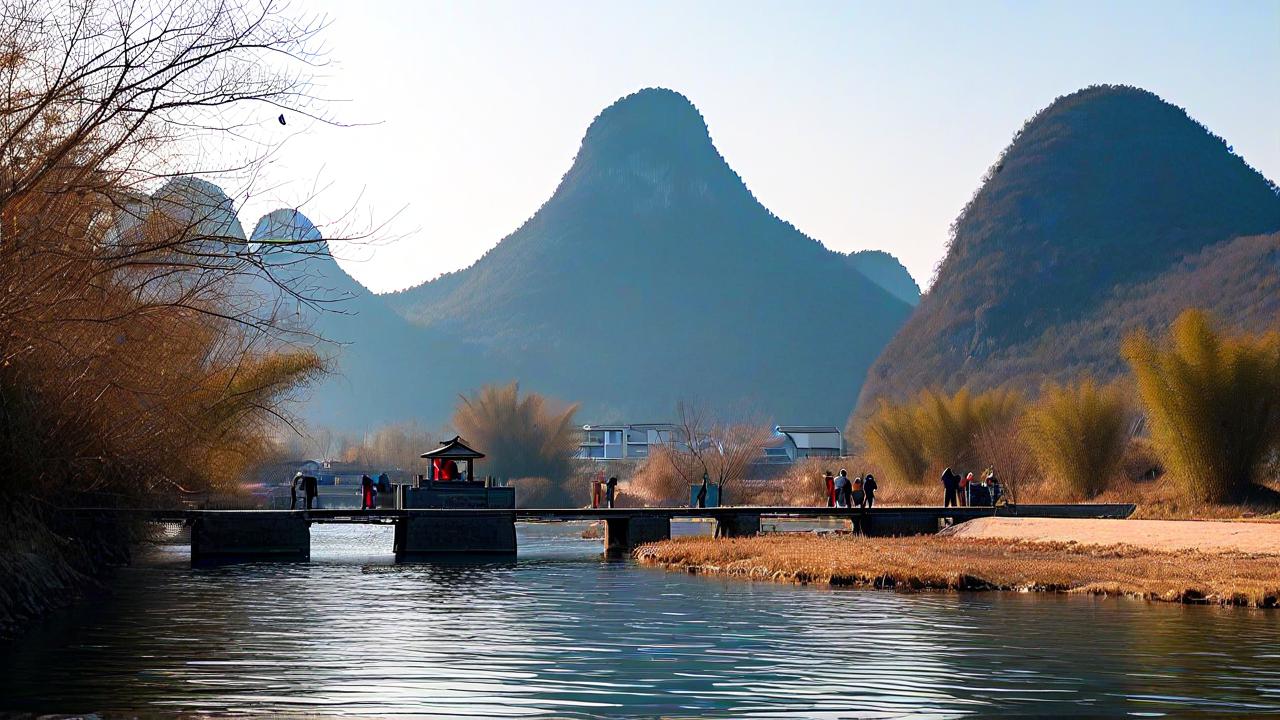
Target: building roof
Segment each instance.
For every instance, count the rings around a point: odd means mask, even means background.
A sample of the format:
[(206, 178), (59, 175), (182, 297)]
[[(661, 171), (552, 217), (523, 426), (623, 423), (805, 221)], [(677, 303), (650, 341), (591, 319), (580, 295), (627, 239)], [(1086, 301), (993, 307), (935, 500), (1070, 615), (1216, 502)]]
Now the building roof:
[(775, 431), (783, 433), (790, 433), (794, 432), (801, 433), (834, 433), (838, 434), (842, 431), (836, 426), (820, 426), (790, 425), (786, 426), (780, 425), (775, 427)]
[(784, 435), (790, 438), (797, 448), (806, 450), (823, 449), (842, 450), (842, 435), (839, 429), (833, 426), (777, 426), (774, 431), (779, 435)]
[(433, 459), (441, 458), (452, 459), (475, 459), (484, 458), (485, 455), (467, 446), (458, 435), (447, 441), (441, 441), (441, 447), (435, 449), (422, 454), (420, 458)]
[(657, 429), (674, 429), (675, 425), (671, 423), (617, 423), (613, 424), (587, 424), (582, 427), (583, 431), (602, 430), (643, 429), (648, 429), (652, 428)]

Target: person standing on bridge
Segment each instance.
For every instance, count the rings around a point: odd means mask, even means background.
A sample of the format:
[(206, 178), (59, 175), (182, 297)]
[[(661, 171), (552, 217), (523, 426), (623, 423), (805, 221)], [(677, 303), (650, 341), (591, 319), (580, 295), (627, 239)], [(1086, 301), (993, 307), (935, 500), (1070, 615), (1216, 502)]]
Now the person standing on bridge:
[(836, 503), (836, 496), (834, 474), (829, 470), (827, 470), (824, 475), (824, 482), (827, 495), (827, 507), (835, 507)]
[(367, 475), (362, 475), (361, 484), (361, 497), (362, 499), (361, 510), (370, 510), (374, 509), (374, 483), (371, 477)]
[(307, 510), (313, 509), (313, 505), (318, 505), (318, 481), (315, 476), (307, 475), (302, 477), (305, 499), (305, 506)]
[(836, 506), (848, 508), (852, 506), (852, 485), (850, 480), (847, 475), (847, 469), (841, 468), (838, 475), (835, 480), (836, 496)]
[(874, 495), (877, 488), (877, 484), (873, 475), (868, 473), (865, 478), (864, 484), (865, 500), (865, 507), (870, 508), (874, 505)]
[(704, 471), (701, 484), (695, 498), (696, 502), (696, 507), (705, 509), (707, 500), (709, 487), (709, 475)]
[(606, 483), (606, 508), (615, 508), (616, 488), (619, 479), (615, 476), (611, 476)]
[(960, 482), (960, 477), (953, 471), (951, 467), (947, 467), (942, 474), (941, 481), (944, 487), (944, 507), (953, 507), (957, 505), (957, 492)]
[(296, 510), (299, 486), (302, 480), (302, 474), (300, 471), (295, 473), (295, 476), (292, 478), (290, 490), (290, 510)]

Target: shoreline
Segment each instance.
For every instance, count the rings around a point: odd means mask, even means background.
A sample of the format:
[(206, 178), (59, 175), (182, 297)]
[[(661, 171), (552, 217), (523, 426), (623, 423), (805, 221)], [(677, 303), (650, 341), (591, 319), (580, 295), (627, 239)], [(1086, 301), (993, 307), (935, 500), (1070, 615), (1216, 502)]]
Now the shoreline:
[(729, 539), (681, 538), (643, 545), (633, 553), (639, 564), (660, 569), (743, 580), (904, 591), (936, 590), (1076, 593), (1140, 598), (1151, 601), (1261, 608), (1280, 608), (1280, 555), (1237, 552), (1161, 551), (1120, 544), (1108, 545), (944, 536), (874, 537), (798, 534)]

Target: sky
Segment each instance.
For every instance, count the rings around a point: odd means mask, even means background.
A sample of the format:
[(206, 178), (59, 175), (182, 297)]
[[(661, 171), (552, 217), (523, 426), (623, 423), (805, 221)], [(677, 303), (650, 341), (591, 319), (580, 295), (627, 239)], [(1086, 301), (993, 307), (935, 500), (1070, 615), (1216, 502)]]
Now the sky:
[(987, 169), (1026, 119), (1059, 96), (1096, 83), (1136, 84), (1184, 108), (1269, 178), (1280, 181), (1280, 2), (803, 2), (455, 2), (310, 0), (293, 8), (327, 16), (327, 64), (318, 70), (315, 90), (340, 126), (290, 116), (283, 140), (241, 212), (248, 230), (258, 216), (279, 206), (299, 206), (330, 235), (372, 234), (375, 241), (333, 250), (353, 277), (379, 293), (404, 288), (469, 265), (531, 216), (556, 188), (592, 119), (614, 100), (644, 87), (665, 86), (685, 94), (702, 112), (717, 148), (763, 204), (833, 250), (883, 249), (897, 256), (924, 287), (945, 250), (950, 225)]

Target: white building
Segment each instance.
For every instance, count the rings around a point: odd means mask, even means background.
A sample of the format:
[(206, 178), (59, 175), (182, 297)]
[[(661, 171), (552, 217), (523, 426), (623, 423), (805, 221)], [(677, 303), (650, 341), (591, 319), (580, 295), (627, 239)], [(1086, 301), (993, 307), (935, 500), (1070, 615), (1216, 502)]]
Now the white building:
[(793, 463), (808, 457), (840, 457), (845, 454), (844, 441), (840, 429), (834, 426), (775, 426), (774, 436), (767, 444), (764, 451), (767, 463)]
[(651, 446), (671, 443), (675, 436), (676, 426), (668, 423), (646, 423), (642, 424), (621, 424), (583, 425), (582, 436), (575, 458), (598, 460), (623, 460), (634, 459), (641, 460), (648, 457)]

